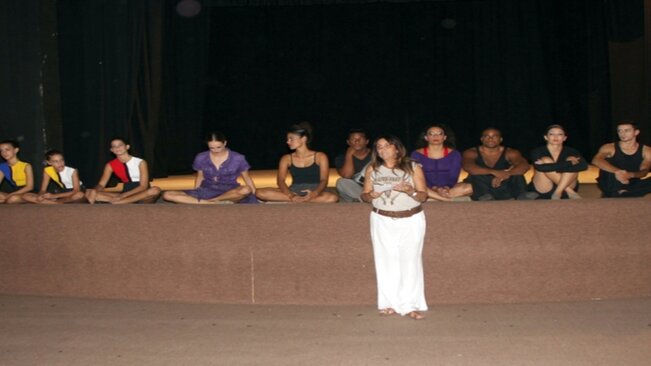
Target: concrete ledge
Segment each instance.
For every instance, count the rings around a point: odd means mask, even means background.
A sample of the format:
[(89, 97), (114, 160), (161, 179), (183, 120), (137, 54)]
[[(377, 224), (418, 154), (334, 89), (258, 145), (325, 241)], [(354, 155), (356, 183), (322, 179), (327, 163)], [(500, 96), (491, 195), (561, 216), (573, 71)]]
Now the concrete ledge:
[[(304, 204), (191, 206), (171, 205), (68, 205), (61, 207), (3, 205), (0, 210), (3, 220), (0, 249), (0, 293), (105, 298), (230, 303), (297, 304), (375, 304), (375, 279), (368, 224), (369, 205), (344, 203), (335, 205)], [(648, 240), (648, 219), (651, 215), (650, 201), (639, 199), (586, 199), (577, 201), (430, 203), (424, 205), (428, 224), (424, 257), (426, 276), (426, 295), (430, 303), (480, 303), (578, 300), (651, 296), (651, 245)]]

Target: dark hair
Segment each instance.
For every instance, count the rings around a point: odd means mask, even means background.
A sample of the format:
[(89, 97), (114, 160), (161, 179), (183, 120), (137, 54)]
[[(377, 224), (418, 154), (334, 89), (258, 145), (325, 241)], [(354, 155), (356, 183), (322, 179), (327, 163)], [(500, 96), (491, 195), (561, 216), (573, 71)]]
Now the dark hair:
[(450, 127), (443, 123), (432, 124), (427, 126), (421, 133), (416, 145), (419, 149), (427, 146), (428, 144), (425, 138), (429, 129), (434, 128), (438, 128), (442, 129), (444, 133), (447, 138), (444, 142), (444, 146), (452, 148), (456, 148), (456, 136), (454, 132)]
[(130, 145), (130, 144), (127, 139), (124, 138), (120, 136), (115, 136), (110, 139), (110, 143), (111, 143), (116, 140), (120, 140), (121, 141), (126, 145)]
[(562, 130), (565, 134), (566, 133), (565, 129), (562, 125), (558, 124), (553, 124), (548, 126), (547, 126), (545, 130), (545, 135), (547, 135), (551, 129), (557, 128)]
[(348, 137), (349, 139), (352, 134), (360, 134), (364, 135), (365, 138), (368, 138), (368, 136), (365, 130), (364, 129), (356, 128), (351, 128), (348, 132)]
[(18, 141), (17, 140), (13, 140), (9, 139), (8, 140), (4, 140), (0, 142), (0, 144), (8, 144), (12, 145), (13, 148), (20, 148), (20, 145)]
[(379, 155), (377, 151), (377, 145), (378, 141), (382, 139), (386, 140), (389, 144), (395, 146), (398, 152), (398, 156), (396, 157), (398, 162), (397, 167), (402, 170), (411, 175), (414, 173), (412, 166), (412, 161), (407, 154), (407, 151), (403, 143), (396, 136), (390, 135), (380, 135), (374, 140), (373, 144), (371, 161), (370, 163), (373, 168), (376, 172), (380, 167), (385, 162)]
[(306, 137), (307, 144), (311, 143), (312, 137), (313, 129), (310, 123), (306, 121), (304, 121), (297, 124), (292, 125), (286, 133), (290, 133), (298, 135), (301, 137)]
[(502, 137), (502, 131), (500, 129), (491, 126), (491, 127), (484, 128), (481, 132), (481, 137), (483, 137), (484, 133), (485, 132), (491, 130), (498, 132), (501, 137)]
[(60, 151), (55, 149), (51, 149), (45, 152), (44, 157), (46, 161), (50, 159), (51, 157), (55, 155), (59, 155), (63, 156), (63, 153)]
[(207, 143), (213, 141), (226, 142), (226, 138), (224, 134), (220, 132), (216, 131), (212, 131), (206, 135), (204, 141)]
[(616, 123), (616, 127), (618, 127), (621, 125), (631, 125), (635, 130), (639, 130), (639, 124), (631, 120), (621, 120)]

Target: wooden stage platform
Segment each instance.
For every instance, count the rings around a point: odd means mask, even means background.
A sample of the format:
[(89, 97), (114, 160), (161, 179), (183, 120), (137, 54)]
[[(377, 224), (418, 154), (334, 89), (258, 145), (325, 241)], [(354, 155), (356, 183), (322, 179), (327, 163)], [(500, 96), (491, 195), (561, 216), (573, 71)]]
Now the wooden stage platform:
[[(1, 205), (2, 223), (0, 227), (0, 293), (77, 297), (223, 303), (292, 304), (374, 304), (376, 299), (373, 261), (368, 222), (370, 205), (339, 203), (335, 204), (226, 205), (204, 206), (160, 204), (115, 206), (111, 205), (68, 205), (55, 207), (36, 205)], [(651, 296), (651, 246), (648, 229), (651, 206), (648, 199), (582, 199), (584, 200), (426, 203), (427, 230), (424, 257), (426, 296), (430, 304), (453, 303), (492, 303), (562, 301), (643, 297)]]

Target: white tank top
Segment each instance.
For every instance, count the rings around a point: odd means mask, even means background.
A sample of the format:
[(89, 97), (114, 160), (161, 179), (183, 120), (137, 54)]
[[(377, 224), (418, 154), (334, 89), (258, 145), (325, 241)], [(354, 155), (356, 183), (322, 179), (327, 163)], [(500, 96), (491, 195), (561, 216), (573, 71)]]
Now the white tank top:
[(71, 167), (65, 166), (62, 172), (59, 172), (62, 182), (67, 189), (71, 189), (74, 187), (73, 182), (72, 176), (75, 170)]
[(128, 172), (132, 182), (140, 182), (140, 167), (139, 169), (140, 164), (143, 160), (139, 158), (132, 156), (130, 160), (126, 163), (127, 169), (128, 167)]
[[(51, 166), (45, 167), (46, 174), (48, 174), (52, 180), (53, 180), (63, 188), (71, 189), (75, 187), (74, 186), (72, 176), (76, 169), (66, 166), (64, 167), (63, 171), (57, 172), (55, 168)], [(80, 180), (80, 186), (82, 183)]]

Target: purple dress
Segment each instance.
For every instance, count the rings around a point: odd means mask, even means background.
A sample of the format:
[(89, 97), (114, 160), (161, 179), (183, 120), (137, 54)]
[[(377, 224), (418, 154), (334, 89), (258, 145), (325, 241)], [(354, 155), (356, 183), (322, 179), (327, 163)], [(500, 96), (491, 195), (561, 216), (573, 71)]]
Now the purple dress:
[[(205, 200), (214, 198), (241, 185), (236, 180), (242, 173), (249, 170), (250, 166), (243, 155), (228, 149), (228, 157), (222, 164), (218, 170), (210, 159), (210, 151), (201, 152), (195, 157), (193, 165), (193, 170), (203, 172), (203, 180), (197, 189), (183, 191), (187, 194), (200, 200)], [(254, 195), (249, 195), (237, 203), (258, 203)]]
[(436, 186), (437, 187), (452, 187), (457, 184), (461, 169), (461, 161), (462, 157), (460, 152), (456, 150), (453, 150), (445, 157), (438, 159), (432, 159), (416, 151), (411, 152), (411, 158), (415, 161), (422, 165), (423, 171), (426, 179), (426, 183), (429, 188)]

